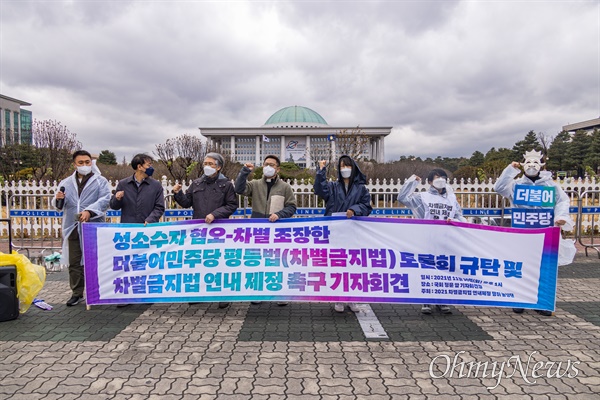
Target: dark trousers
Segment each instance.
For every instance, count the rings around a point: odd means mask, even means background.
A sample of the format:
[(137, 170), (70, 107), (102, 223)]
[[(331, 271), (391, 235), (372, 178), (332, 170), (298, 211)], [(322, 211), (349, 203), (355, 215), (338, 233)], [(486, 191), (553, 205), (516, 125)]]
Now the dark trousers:
[(69, 279), (70, 287), (74, 296), (83, 297), (85, 284), (84, 277), (84, 269), (82, 263), (81, 265), (82, 251), (78, 232), (76, 228), (69, 237), (69, 265), (68, 269), (69, 273)]

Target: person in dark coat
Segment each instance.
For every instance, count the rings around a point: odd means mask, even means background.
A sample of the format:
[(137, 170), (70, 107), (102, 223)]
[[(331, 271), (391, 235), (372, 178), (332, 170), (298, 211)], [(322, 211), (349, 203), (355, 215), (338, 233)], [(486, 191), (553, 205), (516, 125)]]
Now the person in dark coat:
[(357, 164), (348, 156), (343, 155), (338, 162), (338, 181), (327, 182), (326, 175), (326, 161), (322, 159), (319, 163), (319, 169), (317, 172), (314, 185), (314, 192), (326, 202), (325, 216), (330, 216), (334, 213), (345, 212), (348, 218), (355, 216), (368, 216), (372, 211), (370, 194), (366, 186), (366, 177), (360, 170)]
[[(343, 155), (338, 162), (338, 181), (327, 182), (326, 173), (326, 160), (319, 161), (319, 168), (316, 174), (314, 186), (314, 192), (326, 202), (325, 216), (330, 216), (334, 213), (344, 213), (348, 219), (354, 216), (368, 216), (372, 210), (370, 194), (366, 186), (366, 177), (360, 170), (357, 164), (349, 156)], [(345, 303), (336, 303), (334, 307), (337, 312), (343, 312), (345, 307)], [(359, 305), (350, 302), (349, 306), (352, 311), (356, 312), (360, 311)]]
[(181, 190), (181, 184), (177, 184), (173, 187), (174, 199), (181, 207), (186, 208), (192, 207), (193, 211), (193, 219), (204, 219), (207, 224), (211, 223), (216, 219), (227, 219), (235, 212), (238, 206), (238, 200), (233, 185), (230, 180), (221, 173), (224, 163), (223, 157), (217, 153), (208, 153), (204, 159), (204, 174), (193, 182), (184, 194)]
[[(205, 223), (210, 224), (216, 219), (227, 219), (235, 212), (238, 206), (238, 200), (233, 185), (230, 180), (221, 173), (224, 163), (224, 159), (220, 154), (211, 152), (206, 155), (204, 159), (203, 175), (199, 178), (193, 181), (184, 195), (181, 184), (177, 184), (173, 187), (174, 199), (181, 207), (186, 208), (192, 207), (193, 211), (193, 219), (204, 219)], [(218, 308), (225, 308), (229, 306), (229, 302), (219, 302)]]
[(110, 198), (110, 207), (114, 210), (121, 210), (120, 223), (141, 223), (145, 224), (158, 222), (164, 213), (165, 208), (163, 188), (161, 183), (151, 177), (154, 171), (152, 164), (153, 160), (151, 156), (144, 154), (137, 154), (132, 158), (131, 165), (134, 171), (133, 175), (127, 178), (120, 180), (117, 186), (115, 194)]

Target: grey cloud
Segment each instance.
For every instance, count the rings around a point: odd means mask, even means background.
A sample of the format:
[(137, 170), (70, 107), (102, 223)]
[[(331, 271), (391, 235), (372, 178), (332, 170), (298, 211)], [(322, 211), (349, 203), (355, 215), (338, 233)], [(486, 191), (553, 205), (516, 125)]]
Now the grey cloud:
[[(305, 105), (320, 113), (332, 126), (395, 126), (385, 146), (389, 160), (408, 153), (421, 156), (467, 156), (476, 150), (511, 146), (531, 129), (555, 134), (564, 124), (598, 116), (598, 5), (590, 3), (416, 2), (345, 2), (226, 3), (158, 2), (79, 2), (26, 3), (30, 17), (15, 19), (23, 10), (13, 4), (3, 9), (2, 93), (34, 102), (34, 118), (44, 115), (78, 127), (79, 140), (103, 147), (112, 147), (135, 153), (133, 137), (143, 136), (146, 143), (156, 144), (183, 133), (196, 133), (199, 126), (261, 126), (274, 111), (289, 105)], [(75, 114), (93, 116), (87, 119)]]

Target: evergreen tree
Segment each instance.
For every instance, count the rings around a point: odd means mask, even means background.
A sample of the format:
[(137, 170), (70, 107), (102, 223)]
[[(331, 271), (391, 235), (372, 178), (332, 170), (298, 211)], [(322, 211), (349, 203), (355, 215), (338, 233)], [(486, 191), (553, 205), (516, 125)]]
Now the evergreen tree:
[(542, 147), (538, 140), (537, 134), (531, 129), (524, 139), (516, 143), (513, 147), (513, 160), (521, 162), (526, 151), (536, 150), (541, 152)]
[(516, 160), (513, 157), (513, 151), (507, 148), (499, 148), (497, 151), (495, 148), (491, 148), (485, 155), (485, 162), (487, 163), (489, 162), (500, 161), (506, 165), (510, 164), (511, 162)]
[(112, 152), (108, 150), (102, 150), (99, 155), (98, 159), (98, 163), (109, 165), (117, 165), (116, 155)]
[(485, 161), (485, 158), (483, 153), (479, 151), (475, 151), (469, 160), (469, 165), (475, 167), (479, 167), (483, 165)]
[(586, 164), (585, 161), (590, 153), (590, 149), (592, 142), (592, 137), (582, 130), (577, 130), (573, 136), (567, 150), (567, 166), (576, 169), (578, 177), (584, 177)]
[(590, 149), (588, 156), (585, 160), (585, 165), (590, 166), (595, 174), (599, 174), (600, 160), (600, 130), (594, 129), (593, 133), (592, 133)]
[(562, 131), (556, 136), (550, 145), (548, 151), (546, 162), (546, 169), (553, 171), (564, 171), (567, 167), (567, 152), (571, 138), (568, 132)]

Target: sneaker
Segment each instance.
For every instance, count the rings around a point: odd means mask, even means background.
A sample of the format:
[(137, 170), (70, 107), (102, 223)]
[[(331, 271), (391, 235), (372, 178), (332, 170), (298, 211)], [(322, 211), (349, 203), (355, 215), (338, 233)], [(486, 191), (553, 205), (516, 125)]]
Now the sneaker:
[(229, 307), (230, 303), (228, 302), (219, 302), (218, 307), (219, 309), (223, 309)]
[(421, 311), (424, 314), (430, 314), (432, 313), (431, 306), (426, 304), (422, 306)]
[(511, 310), (515, 313), (520, 314), (524, 313), (524, 309), (522, 308), (514, 308)]
[(361, 310), (361, 309), (357, 303), (349, 303), (349, 307), (351, 311), (356, 312), (360, 312)]
[(74, 295), (66, 302), (66, 306), (73, 306), (77, 305), (80, 301), (84, 300), (84, 297), (82, 296), (78, 296)]
[(335, 311), (340, 313), (343, 312), (344, 312), (345, 307), (343, 303), (335, 303), (334, 307)]
[(288, 304), (288, 302), (277, 302), (277, 306), (287, 306)]
[(548, 310), (535, 310), (537, 313), (543, 316), (552, 316), (553, 314), (553, 312)]
[(452, 312), (449, 306), (447, 305), (439, 305), (437, 306), (439, 310), (442, 314), (452, 314)]

